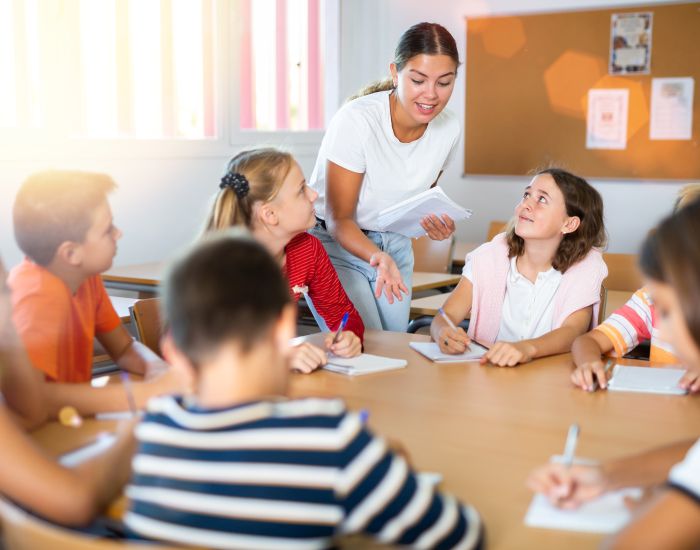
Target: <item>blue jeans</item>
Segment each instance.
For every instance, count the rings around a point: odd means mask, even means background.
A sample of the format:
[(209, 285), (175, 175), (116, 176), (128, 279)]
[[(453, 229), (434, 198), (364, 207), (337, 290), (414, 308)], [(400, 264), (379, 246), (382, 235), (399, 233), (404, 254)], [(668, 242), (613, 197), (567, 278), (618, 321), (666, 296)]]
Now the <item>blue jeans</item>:
[(379, 298), (375, 298), (376, 282), (376, 269), (344, 248), (319, 224), (308, 232), (320, 240), (337, 272), (339, 278), (348, 296), (358, 311), (367, 329), (373, 329), (405, 332), (408, 326), (414, 258), (410, 239), (397, 233), (368, 231), (366, 235), (380, 250), (389, 254), (397, 265), (404, 283), (409, 290), (409, 294), (400, 301), (394, 297), (394, 303), (390, 305), (384, 293)]

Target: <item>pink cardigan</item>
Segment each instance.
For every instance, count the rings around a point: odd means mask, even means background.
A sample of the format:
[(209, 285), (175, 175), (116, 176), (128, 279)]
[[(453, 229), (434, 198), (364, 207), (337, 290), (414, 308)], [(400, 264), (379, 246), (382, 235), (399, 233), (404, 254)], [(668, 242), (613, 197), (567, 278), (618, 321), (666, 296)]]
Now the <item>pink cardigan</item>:
[[(505, 233), (501, 233), (466, 256), (471, 259), (473, 285), (471, 317), (468, 332), (469, 336), (487, 345), (494, 344), (499, 331), (502, 310), (506, 289), (506, 282), (510, 264)], [(607, 267), (599, 251), (593, 248), (585, 258), (572, 266), (564, 273), (554, 298), (554, 310), (551, 330), (558, 329), (569, 315), (593, 304), (593, 314), (590, 329), (597, 325), (601, 286), (608, 273)]]

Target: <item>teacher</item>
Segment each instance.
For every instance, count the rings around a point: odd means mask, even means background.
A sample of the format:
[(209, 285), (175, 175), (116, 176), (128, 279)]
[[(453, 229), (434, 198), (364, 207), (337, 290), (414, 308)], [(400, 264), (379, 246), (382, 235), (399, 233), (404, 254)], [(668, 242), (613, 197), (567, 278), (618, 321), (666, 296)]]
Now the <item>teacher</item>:
[[(378, 214), (384, 209), (434, 186), (454, 153), (459, 139), (460, 126), (456, 116), (444, 108), (451, 97), (460, 62), (455, 40), (445, 28), (435, 23), (419, 23), (408, 29), (401, 37), (390, 66), (391, 78), (371, 85), (342, 107), (330, 121), (309, 184), (319, 195), (315, 203), (318, 224), (311, 231), (323, 244), (347, 293), (359, 312), (367, 328), (405, 331), (408, 323), (413, 265), (413, 254), (410, 239), (394, 232), (382, 232), (377, 223)], [(455, 231), (454, 221), (447, 216), (430, 215), (422, 220), (421, 225), (431, 239), (442, 240), (450, 237)]]

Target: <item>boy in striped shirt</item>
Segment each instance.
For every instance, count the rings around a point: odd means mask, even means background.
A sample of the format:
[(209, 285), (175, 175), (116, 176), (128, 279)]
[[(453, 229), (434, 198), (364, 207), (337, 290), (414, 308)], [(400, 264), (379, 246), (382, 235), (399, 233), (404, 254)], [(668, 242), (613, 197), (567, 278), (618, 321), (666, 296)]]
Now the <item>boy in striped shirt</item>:
[(162, 397), (151, 401), (147, 414), (136, 430), (139, 449), (133, 460), (133, 479), (126, 491), (131, 503), (124, 522), (135, 537), (213, 548), (329, 548), (342, 534), (365, 533), (381, 542), (428, 548), (479, 548), (482, 543), (482, 525), (477, 511), (437, 492), (431, 482), (412, 472), (404, 459), (391, 451), (384, 440), (369, 433), (358, 414), (347, 411), (340, 399), (285, 399), (289, 371), (286, 362), (296, 317), (285, 281), (273, 258), (255, 241), (223, 235), (204, 242), (172, 267), (165, 286), (164, 312), (170, 331), (162, 349), (173, 367), (194, 371), (196, 392), (189, 398)]

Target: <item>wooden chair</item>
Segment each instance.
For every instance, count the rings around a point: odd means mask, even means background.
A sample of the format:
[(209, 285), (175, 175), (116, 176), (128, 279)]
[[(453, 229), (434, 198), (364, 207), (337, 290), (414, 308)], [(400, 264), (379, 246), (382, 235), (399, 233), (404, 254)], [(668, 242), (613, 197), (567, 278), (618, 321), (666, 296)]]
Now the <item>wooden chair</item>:
[(487, 236), (486, 241), (487, 242), (491, 241), (497, 234), (504, 232), (508, 223), (507, 221), (491, 221), (489, 224)]
[(157, 354), (161, 356), (160, 345), (161, 332), (160, 311), (160, 298), (149, 298), (136, 301), (130, 309), (132, 321), (136, 329), (137, 339)]
[(31, 514), (5, 500), (0, 500), (0, 515), (2, 519), (2, 533), (5, 550), (34, 550), (41, 549), (64, 550), (177, 550), (173, 547), (169, 546), (104, 539), (55, 525)]
[(454, 236), (448, 239), (441, 241), (436, 241), (426, 236), (412, 240), (414, 256), (414, 271), (440, 273), (449, 273), (451, 269), (454, 244)]
[(608, 277), (602, 282), (606, 289), (618, 291), (628, 291), (632, 293), (639, 289), (643, 284), (642, 278), (637, 266), (638, 256), (631, 254), (604, 253), (603, 258), (608, 268)]

